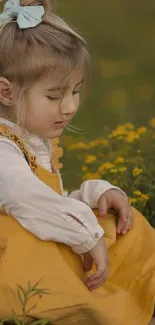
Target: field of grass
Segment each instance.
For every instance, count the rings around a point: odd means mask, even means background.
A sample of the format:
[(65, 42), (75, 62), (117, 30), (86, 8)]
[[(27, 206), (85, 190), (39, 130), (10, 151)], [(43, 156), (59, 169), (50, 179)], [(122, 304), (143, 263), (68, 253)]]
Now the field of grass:
[(58, 11), (62, 16), (79, 30), (89, 43), (93, 58), (93, 66), (92, 87), (88, 98), (79, 113), (76, 119), (76, 124), (84, 128), (86, 137), (92, 138), (102, 135), (102, 130), (104, 125), (112, 126), (129, 121), (137, 124), (141, 124), (145, 123), (146, 119), (151, 118), (154, 113), (155, 95), (155, 3), (152, 1), (142, 1), (138, 0), (134, 1), (109, 0), (109, 1), (98, 0), (94, 1), (70, 0), (59, 0)]
[[(121, 0), (116, 1), (112, 0), (107, 1), (99, 0), (94, 1), (90, 0), (59, 0), (58, 13), (73, 25), (88, 40), (92, 54), (92, 84), (88, 97), (82, 106), (73, 122), (74, 125), (83, 129), (83, 135), (78, 135), (66, 132), (62, 139), (62, 142), (66, 148), (75, 142), (90, 140), (94, 140), (100, 137), (105, 137), (105, 128), (114, 128), (118, 125), (128, 122), (132, 123), (136, 127), (143, 125), (147, 125), (148, 121), (155, 116), (155, 4), (153, 0), (143, 1), (137, 0), (133, 1)], [(70, 189), (79, 186), (81, 180), (79, 176), (81, 166), (76, 158), (77, 153), (73, 152), (72, 157), (66, 152), (64, 163), (64, 168), (63, 175), (65, 186)], [(69, 176), (72, 174), (76, 175), (75, 180)]]

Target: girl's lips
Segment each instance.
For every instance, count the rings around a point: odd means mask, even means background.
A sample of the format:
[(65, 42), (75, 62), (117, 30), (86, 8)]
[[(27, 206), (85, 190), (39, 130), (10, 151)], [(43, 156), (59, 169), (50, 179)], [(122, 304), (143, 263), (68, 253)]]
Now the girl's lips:
[(55, 122), (54, 125), (55, 125), (59, 128), (64, 128), (66, 126), (66, 122), (62, 121), (58, 122)]

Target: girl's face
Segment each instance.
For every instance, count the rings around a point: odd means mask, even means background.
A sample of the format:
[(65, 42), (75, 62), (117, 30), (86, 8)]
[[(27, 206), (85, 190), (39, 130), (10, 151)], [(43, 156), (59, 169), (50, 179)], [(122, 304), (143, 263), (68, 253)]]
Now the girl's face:
[(56, 83), (41, 81), (35, 84), (28, 90), (26, 102), (25, 113), (25, 117), (24, 124), (27, 130), (34, 134), (36, 134), (41, 137), (49, 139), (59, 137), (62, 133), (67, 123), (70, 123), (72, 119), (76, 113), (78, 109), (80, 101), (80, 92), (81, 86), (83, 82), (83, 75), (82, 70), (76, 68), (70, 75), (68, 80), (68, 84), (63, 87), (59, 87)]

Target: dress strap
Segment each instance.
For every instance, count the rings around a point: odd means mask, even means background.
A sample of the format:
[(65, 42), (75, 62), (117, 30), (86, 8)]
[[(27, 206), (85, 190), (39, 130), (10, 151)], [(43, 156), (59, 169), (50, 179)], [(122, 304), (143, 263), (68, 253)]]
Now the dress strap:
[(34, 174), (37, 174), (37, 168), (36, 157), (29, 152), (29, 151), (22, 140), (14, 133), (12, 131), (9, 127), (4, 124), (0, 124), (0, 135), (6, 137), (14, 142), (19, 148), (23, 153), (25, 157), (25, 158), (29, 165), (31, 169)]
[[(24, 154), (25, 158), (29, 165), (31, 169), (34, 174), (37, 174), (37, 168), (36, 157), (30, 153), (28, 149), (24, 143), (18, 136), (17, 134), (13, 133), (11, 129), (7, 126), (4, 124), (0, 124), (0, 135), (6, 137), (14, 142)], [(51, 158), (51, 162), (55, 169), (56, 170), (58, 170), (63, 167), (62, 163), (59, 162), (59, 160), (63, 155), (63, 150), (60, 146), (59, 148), (60, 140), (57, 138), (51, 140), (52, 149)]]

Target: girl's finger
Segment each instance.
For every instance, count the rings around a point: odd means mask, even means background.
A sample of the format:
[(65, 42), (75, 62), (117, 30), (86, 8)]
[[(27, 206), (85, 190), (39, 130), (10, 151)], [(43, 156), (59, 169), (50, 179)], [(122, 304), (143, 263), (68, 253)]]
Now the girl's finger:
[(121, 219), (125, 222), (127, 222), (129, 210), (128, 205), (126, 202), (126, 199), (125, 201), (119, 208), (118, 212)]
[(117, 229), (117, 234), (120, 234), (124, 228), (127, 222), (126, 220), (126, 222), (120, 217), (118, 222)]
[(122, 234), (125, 235), (131, 228), (133, 220), (133, 216), (130, 208), (128, 220), (126, 225), (125, 226), (123, 230), (122, 228)]
[(109, 269), (105, 270), (105, 272), (102, 276), (102, 277), (97, 279), (93, 281), (88, 282), (87, 286), (90, 291), (94, 290), (98, 288), (103, 285), (103, 284), (107, 279), (109, 274), (108, 270)]
[(107, 200), (105, 196), (103, 194), (100, 200), (99, 198), (98, 208), (100, 216), (103, 216), (107, 214), (108, 213), (108, 209)]

